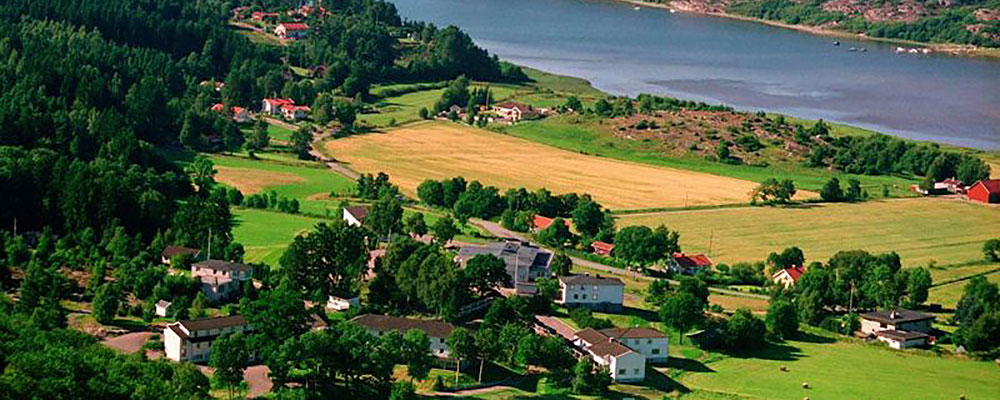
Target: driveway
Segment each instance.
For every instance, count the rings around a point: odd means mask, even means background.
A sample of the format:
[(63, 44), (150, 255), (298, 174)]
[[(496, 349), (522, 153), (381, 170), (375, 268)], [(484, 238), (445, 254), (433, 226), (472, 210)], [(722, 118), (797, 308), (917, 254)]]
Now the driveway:
[(269, 379), (268, 374), (269, 371), (267, 367), (263, 365), (256, 365), (247, 368), (244, 373), (244, 378), (247, 382), (249, 387), (249, 392), (248, 397), (255, 398), (270, 392), (273, 387), (273, 382)]
[(103, 344), (109, 347), (125, 353), (134, 353), (138, 352), (154, 333), (152, 332), (133, 332), (114, 337), (105, 338), (102, 342)]

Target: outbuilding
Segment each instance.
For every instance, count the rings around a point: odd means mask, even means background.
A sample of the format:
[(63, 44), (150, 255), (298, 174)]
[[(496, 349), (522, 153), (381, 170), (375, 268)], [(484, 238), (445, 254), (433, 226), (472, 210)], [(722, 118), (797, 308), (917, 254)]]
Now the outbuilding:
[(983, 203), (994, 204), (1000, 203), (1000, 179), (989, 179), (978, 181), (967, 190), (967, 195), (970, 200)]

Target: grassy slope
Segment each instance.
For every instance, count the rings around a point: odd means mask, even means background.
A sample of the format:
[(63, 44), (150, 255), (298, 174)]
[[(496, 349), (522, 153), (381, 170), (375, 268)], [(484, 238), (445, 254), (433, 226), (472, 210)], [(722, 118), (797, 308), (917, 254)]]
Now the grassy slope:
[(237, 223), (233, 233), (236, 241), (242, 244), (246, 250), (245, 261), (250, 262), (263, 262), (272, 266), (277, 266), (281, 255), (295, 236), (310, 229), (318, 223), (323, 222), (321, 219), (257, 209), (234, 209), (233, 213)]
[(839, 250), (862, 249), (877, 252), (897, 251), (906, 266), (924, 265), (934, 260), (941, 266), (979, 261), (982, 257), (980, 249), (984, 240), (996, 236), (1000, 215), (995, 209), (959, 200), (922, 198), (918, 199), (901, 199), (854, 204), (827, 204), (798, 208), (747, 207), (743, 208), (659, 213), (622, 216), (619, 225), (665, 225), (680, 232), (682, 248), (690, 252), (707, 252), (711, 243), (710, 255), (718, 262), (763, 260), (770, 252), (793, 246), (801, 247), (809, 260), (824, 260)]
[(337, 211), (337, 204), (329, 200), (317, 199), (315, 197), (322, 197), (333, 191), (341, 193), (351, 190), (353, 186), (353, 181), (318, 164), (282, 163), (223, 156), (212, 156), (212, 160), (219, 166), (252, 170), (260, 170), (291, 174), (300, 177), (304, 181), (288, 184), (279, 184), (272, 186), (265, 185), (265, 190), (276, 190), (280, 195), (300, 200), (302, 212), (320, 215), (326, 215), (327, 209)]
[[(370, 114), (358, 114), (358, 120), (365, 124), (380, 128), (389, 127), (391, 121), (395, 120), (396, 126), (414, 122), (419, 120), (419, 111), (422, 106), (430, 111), (445, 89), (429, 89), (387, 98), (378, 103), (379, 112)], [(496, 101), (507, 99), (516, 92), (526, 89), (520, 86), (500, 84), (488, 84)], [(488, 85), (481, 83), (474, 83), (472, 87), (483, 87)], [(386, 88), (402, 87), (407, 85), (391, 85)]]

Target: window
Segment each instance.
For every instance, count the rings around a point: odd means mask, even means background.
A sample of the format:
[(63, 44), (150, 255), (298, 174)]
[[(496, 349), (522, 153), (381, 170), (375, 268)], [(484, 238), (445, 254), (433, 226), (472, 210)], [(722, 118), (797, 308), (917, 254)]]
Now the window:
[(639, 374), (639, 369), (635, 368), (637, 369), (634, 369), (634, 374), (637, 375)]
[(647, 344), (652, 344), (652, 340), (651, 339), (647, 339)]
[(625, 375), (627, 374), (627, 370), (625, 369), (619, 369), (618, 374), (621, 375)]
[(659, 348), (655, 348), (650, 352), (655, 355), (656, 355), (660, 354), (660, 350)]
[(598, 286), (594, 285), (596, 286), (593, 286), (593, 291), (597, 291), (598, 290)]
[(577, 300), (579, 296), (578, 294), (574, 294), (573, 297), (574, 300)]

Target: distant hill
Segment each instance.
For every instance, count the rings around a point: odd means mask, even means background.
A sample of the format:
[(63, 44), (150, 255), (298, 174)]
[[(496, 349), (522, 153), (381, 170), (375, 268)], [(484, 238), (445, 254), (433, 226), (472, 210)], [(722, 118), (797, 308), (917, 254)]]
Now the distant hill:
[(810, 26), (825, 29), (865, 34), (874, 37), (909, 40), (932, 43), (947, 43), (1000, 48), (1000, 0), (763, 0), (654, 0), (650, 2), (666, 4), (679, 10), (708, 13), (722, 13), (757, 18), (789, 24)]

